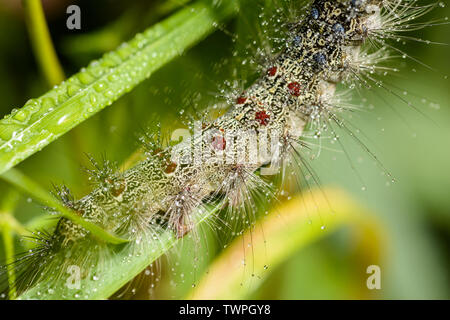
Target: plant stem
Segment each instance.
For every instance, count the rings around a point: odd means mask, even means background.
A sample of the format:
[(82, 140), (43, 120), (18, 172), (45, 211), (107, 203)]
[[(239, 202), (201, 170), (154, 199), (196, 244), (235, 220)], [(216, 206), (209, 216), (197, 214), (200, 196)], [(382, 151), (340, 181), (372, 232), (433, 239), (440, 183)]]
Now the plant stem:
[(14, 260), (14, 252), (13, 233), (8, 225), (4, 225), (2, 229), (2, 234), (3, 242), (5, 250), (5, 256), (8, 279), (9, 287), (8, 295), (10, 300), (16, 300), (16, 292), (15, 283), (16, 279), (14, 267), (10, 265)]
[(64, 80), (65, 76), (53, 45), (45, 17), (41, 1), (39, 0), (22, 0), (26, 20), (29, 34), (31, 39), (32, 45), (36, 58), (41, 70), (45, 77), (48, 84), (52, 87), (60, 83)]
[(95, 224), (85, 220), (75, 212), (63, 206), (60, 202), (55, 199), (44, 189), (28, 177), (16, 169), (10, 169), (9, 171), (1, 175), (0, 178), (13, 185), (18, 189), (28, 194), (45, 205), (58, 211), (62, 217), (69, 219), (78, 224), (90, 232), (99, 239), (112, 244), (119, 244), (127, 242), (129, 241), (118, 237), (104, 230)]
[[(102, 261), (102, 264), (93, 265), (91, 270), (92, 274), (96, 274), (98, 279), (94, 280), (90, 277), (83, 278), (81, 281), (81, 288), (76, 291), (68, 288), (65, 284), (66, 278), (58, 279), (55, 283), (50, 280), (39, 283), (22, 294), (19, 298), (24, 300), (29, 299), (49, 300), (72, 299), (107, 299), (134, 278), (157, 259), (168, 252), (171, 248), (181, 241), (172, 230), (164, 230), (159, 234), (156, 241), (154, 233), (148, 238), (142, 240), (138, 246), (130, 242), (124, 249), (109, 255), (107, 260)], [(218, 207), (210, 207), (205, 209), (201, 209), (194, 213), (192, 221), (196, 228), (218, 212)], [(53, 289), (51, 293), (47, 289), (51, 287)]]

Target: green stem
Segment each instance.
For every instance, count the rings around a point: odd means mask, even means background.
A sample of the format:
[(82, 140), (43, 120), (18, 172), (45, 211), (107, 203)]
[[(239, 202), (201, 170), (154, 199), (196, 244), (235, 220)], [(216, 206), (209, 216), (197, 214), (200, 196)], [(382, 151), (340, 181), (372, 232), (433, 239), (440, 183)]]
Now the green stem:
[(5, 251), (6, 264), (8, 279), (9, 288), (10, 288), (8, 292), (10, 300), (16, 300), (16, 292), (15, 283), (16, 279), (14, 267), (10, 265), (14, 260), (14, 252), (13, 233), (8, 225), (4, 225), (2, 229), (2, 235)]
[(112, 50), (126, 40), (132, 32), (139, 26), (152, 24), (158, 22), (163, 17), (188, 4), (191, 0), (178, 0), (176, 1), (170, 0), (159, 4), (147, 13), (143, 15), (141, 13), (142, 7), (138, 4), (130, 8), (120, 17), (111, 23), (100, 29), (92, 32), (75, 35), (62, 42), (64, 53), (73, 57), (85, 54), (103, 53)]
[(23, 0), (23, 6), (29, 34), (31, 39), (33, 49), (38, 63), (49, 85), (52, 87), (62, 82), (65, 78), (63, 70), (60, 64), (55, 50), (53, 45), (45, 17), (41, 2), (40, 0)]
[[(145, 241), (141, 241), (139, 246), (131, 244), (124, 247), (124, 249), (107, 256), (101, 264), (92, 265), (91, 273), (97, 275), (97, 281), (90, 277), (82, 278), (79, 290), (74, 290), (65, 285), (67, 279), (63, 278), (59, 279), (55, 282), (50, 279), (39, 283), (22, 294), (19, 299), (26, 300), (30, 299), (49, 300), (74, 299), (87, 299), (92, 300), (107, 299), (134, 278), (157, 259), (168, 252), (174, 246), (182, 241), (172, 230), (166, 230), (158, 235), (158, 240), (155, 240), (154, 235)], [(196, 228), (218, 213), (218, 207), (209, 207), (194, 213), (192, 221)], [(54, 289), (50, 292), (47, 288)]]
[(61, 216), (71, 220), (89, 231), (99, 239), (112, 244), (119, 244), (127, 242), (129, 241), (118, 237), (104, 230), (95, 224), (85, 220), (75, 212), (63, 206), (60, 202), (55, 199), (44, 189), (32, 180), (16, 169), (11, 169), (0, 176), (1, 179), (13, 185), (18, 189), (28, 194), (45, 205), (59, 211)]

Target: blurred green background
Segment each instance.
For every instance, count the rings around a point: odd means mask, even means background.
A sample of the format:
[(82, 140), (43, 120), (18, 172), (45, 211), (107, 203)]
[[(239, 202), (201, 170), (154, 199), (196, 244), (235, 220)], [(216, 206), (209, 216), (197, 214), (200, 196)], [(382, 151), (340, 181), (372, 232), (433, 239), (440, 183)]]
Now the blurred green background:
[[(368, 291), (360, 276), (366, 267), (356, 263), (353, 251), (355, 245), (344, 229), (297, 253), (272, 272), (268, 280), (249, 297), (275, 299), (424, 298), (448, 299), (450, 295), (450, 101), (449, 79), (444, 76), (450, 73), (450, 48), (446, 46), (410, 42), (396, 46), (435, 69), (431, 70), (409, 59), (395, 59), (394, 64), (402, 72), (382, 78), (387, 86), (412, 103), (420, 112), (381, 88), (354, 90), (352, 103), (363, 106), (363, 111), (352, 115), (351, 123), (360, 130), (359, 134), (397, 181), (392, 184), (371, 157), (350, 138), (341, 134), (348, 155), (323, 148), (319, 158), (311, 162), (324, 186), (334, 186), (345, 190), (359, 203), (380, 219), (388, 236), (387, 251), (382, 266), (382, 289), (374, 293)], [(159, 123), (164, 133), (181, 126), (191, 113), (218, 102), (217, 96), (239, 77), (239, 71), (235, 74), (234, 50), (236, 43), (229, 34), (237, 34), (237, 39), (246, 39), (240, 26), (251, 24), (251, 19), (242, 13), (221, 31), (216, 32), (187, 53), (169, 64), (111, 106), (22, 163), (18, 167), (50, 191), (53, 184), (67, 183), (78, 198), (90, 191), (90, 185), (79, 167), (87, 164), (86, 152), (99, 158), (103, 154), (115, 161), (122, 162), (139, 147), (138, 137), (148, 128), (152, 131)], [(165, 1), (64, 0), (43, 1), (51, 33), (66, 74), (71, 75), (94, 59), (171, 13), (172, 7)], [(28, 99), (43, 94), (48, 88), (37, 66), (30, 45), (19, 0), (0, 0), (0, 116), (10, 113), (13, 108), (21, 107)], [(209, 232), (207, 237), (208, 253), (200, 263), (200, 269), (192, 273), (192, 261), (188, 254), (180, 254), (169, 263), (163, 262), (161, 280), (154, 293), (155, 298), (181, 298), (192, 283), (185, 279), (199, 276), (219, 251), (219, 241)], [(450, 26), (441, 25), (414, 32), (411, 36), (450, 44)], [(24, 223), (46, 212), (36, 203), (24, 196), (15, 215)], [(78, 31), (67, 30), (65, 9), (70, 4), (79, 4), (82, 12), (82, 29)], [(435, 10), (426, 17), (425, 21), (449, 16), (449, 6)], [(148, 291), (144, 282), (136, 297), (146, 298)], [(341, 149), (324, 138), (323, 145), (332, 149)], [(1, 195), (10, 187), (0, 181)], [(180, 269), (187, 270), (184, 279), (180, 280)]]

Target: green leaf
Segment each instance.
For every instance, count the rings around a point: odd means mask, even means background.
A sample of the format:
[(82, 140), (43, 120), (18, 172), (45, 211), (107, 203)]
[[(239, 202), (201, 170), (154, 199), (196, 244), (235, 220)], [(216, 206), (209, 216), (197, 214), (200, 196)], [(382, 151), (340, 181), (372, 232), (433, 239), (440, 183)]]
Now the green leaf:
[(77, 125), (112, 103), (131, 90), (157, 70), (215, 30), (217, 24), (229, 17), (236, 11), (236, 1), (227, 1), (224, 5), (214, 8), (201, 2), (189, 6), (140, 34), (114, 51), (107, 53), (100, 59), (91, 63), (84, 69), (37, 99), (31, 99), (20, 109), (15, 110), (0, 121), (0, 174), (12, 167), (46, 146)]

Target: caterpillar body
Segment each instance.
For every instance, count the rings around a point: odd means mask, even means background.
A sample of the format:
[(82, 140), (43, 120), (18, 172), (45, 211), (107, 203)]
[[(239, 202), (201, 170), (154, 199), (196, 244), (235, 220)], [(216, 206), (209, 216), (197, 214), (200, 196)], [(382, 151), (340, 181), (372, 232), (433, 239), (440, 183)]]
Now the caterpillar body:
[[(418, 18), (436, 5), (418, 7), (416, 0), (313, 0), (303, 20), (289, 25), (284, 49), (273, 58), (259, 79), (236, 97), (235, 102), (224, 115), (211, 122), (202, 121), (196, 124), (194, 135), (185, 136), (177, 145), (163, 149), (156, 141), (147, 143), (147, 159), (124, 172), (112, 169), (107, 162), (99, 164), (92, 160), (95, 170), (90, 171), (92, 179), (100, 186), (80, 200), (74, 200), (67, 188), (58, 189), (58, 194), (64, 205), (73, 210), (86, 220), (94, 223), (108, 231), (130, 240), (131, 246), (146, 241), (157, 241), (159, 229), (171, 229), (180, 239), (193, 230), (193, 213), (213, 199), (217, 206), (230, 208), (232, 215), (243, 209), (250, 216), (243, 219), (251, 222), (254, 206), (251, 199), (253, 193), (259, 193), (266, 197), (273, 197), (272, 191), (261, 176), (275, 174), (306, 146), (301, 140), (308, 126), (318, 137), (324, 130), (333, 133), (334, 128), (347, 126), (338, 114), (347, 109), (338, 103), (337, 83), (348, 84), (372, 78), (371, 74), (387, 54), (386, 48), (375, 50), (366, 44), (370, 40), (382, 44), (398, 30), (402, 30), (403, 20)], [(81, 226), (65, 218), (61, 218), (53, 232), (37, 232), (34, 239), (39, 245), (19, 258), (14, 264), (18, 277), (15, 286), (19, 292), (24, 292), (36, 283), (61, 278), (72, 264), (80, 267), (82, 277), (89, 277), (90, 266), (102, 262), (107, 273), (109, 257), (115, 254), (115, 249), (97, 239)]]

